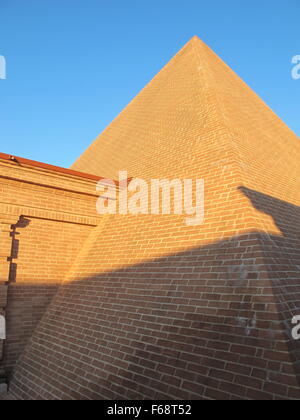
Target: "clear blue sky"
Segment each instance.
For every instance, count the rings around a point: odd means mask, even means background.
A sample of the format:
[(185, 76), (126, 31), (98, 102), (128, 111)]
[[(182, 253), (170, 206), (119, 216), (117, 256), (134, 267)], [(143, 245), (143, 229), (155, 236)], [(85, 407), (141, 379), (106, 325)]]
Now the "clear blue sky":
[(0, 80), (0, 151), (62, 166), (68, 167), (146, 84), (193, 35), (197, 35), (228, 63), (300, 137), (300, 80), (292, 80), (291, 73), (293, 56), (300, 54), (300, 0), (294, 0), (67, 0), (0, 0), (0, 54), (7, 58), (7, 80)]

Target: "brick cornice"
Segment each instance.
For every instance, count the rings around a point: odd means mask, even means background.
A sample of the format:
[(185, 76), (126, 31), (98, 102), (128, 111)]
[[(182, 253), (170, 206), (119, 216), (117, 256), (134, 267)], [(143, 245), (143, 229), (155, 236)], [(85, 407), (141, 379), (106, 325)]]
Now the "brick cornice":
[[(100, 217), (94, 217), (83, 215), (79, 215), (74, 213), (70, 213), (61, 211), (53, 211), (41, 208), (33, 208), (26, 206), (21, 206), (10, 204), (0, 203), (0, 224), (1, 223), (12, 224), (10, 225), (16, 224), (20, 217), (19, 216), (36, 218), (55, 221), (69, 223), (85, 225), (92, 226), (97, 226), (100, 221)], [(3, 218), (1, 215), (3, 213)]]
[(20, 216), (21, 215), (16, 212), (11, 214), (5, 213), (7, 212), (2, 212), (1, 205), (0, 208), (0, 226), (3, 225), (11, 225), (9, 226), (16, 224), (18, 221)]

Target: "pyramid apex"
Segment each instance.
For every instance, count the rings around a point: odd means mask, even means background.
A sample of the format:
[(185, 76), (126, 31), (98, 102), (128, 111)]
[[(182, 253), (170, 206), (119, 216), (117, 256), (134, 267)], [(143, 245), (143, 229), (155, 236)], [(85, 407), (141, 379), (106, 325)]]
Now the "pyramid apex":
[(198, 39), (199, 41), (199, 37), (195, 35), (187, 41), (186, 45), (196, 42)]
[(194, 35), (187, 43), (185, 46), (185, 47), (194, 45), (196, 44), (204, 46), (208, 46), (196, 35)]
[(196, 35), (194, 35), (191, 39), (190, 41), (193, 42), (199, 42), (203, 44), (205, 43)]

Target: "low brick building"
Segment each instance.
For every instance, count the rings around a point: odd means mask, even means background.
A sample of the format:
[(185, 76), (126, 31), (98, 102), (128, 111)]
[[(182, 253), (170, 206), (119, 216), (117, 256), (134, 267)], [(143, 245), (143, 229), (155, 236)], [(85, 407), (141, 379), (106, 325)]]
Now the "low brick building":
[[(2, 342), (2, 369), (9, 382), (9, 398), (30, 399), (300, 399), (300, 342), (292, 338), (292, 318), (300, 313), (300, 140), (233, 71), (196, 37), (181, 50), (100, 136), (68, 171), (0, 154), (0, 221), (2, 225), (1, 239), (0, 308), (6, 319), (6, 340)], [(205, 179), (205, 222), (200, 226), (186, 226), (183, 215), (98, 215), (96, 211), (96, 184), (100, 177), (118, 179), (119, 170), (127, 170), (128, 176), (145, 179)]]

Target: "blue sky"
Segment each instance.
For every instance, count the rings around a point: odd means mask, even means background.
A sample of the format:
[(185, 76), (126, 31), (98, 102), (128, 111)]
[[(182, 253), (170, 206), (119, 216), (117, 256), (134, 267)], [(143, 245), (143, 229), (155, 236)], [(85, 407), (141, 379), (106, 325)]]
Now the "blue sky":
[(300, 0), (254, 0), (250, 1), (232, 0), (15, 0), (0, 0), (0, 55), (5, 56), (7, 64), (7, 80), (0, 80), (0, 151), (57, 165), (68, 167), (146, 84), (193, 35), (197, 35), (230, 65), (300, 137), (300, 81), (291, 78), (292, 57), (300, 54), (300, 37), (299, 30)]

